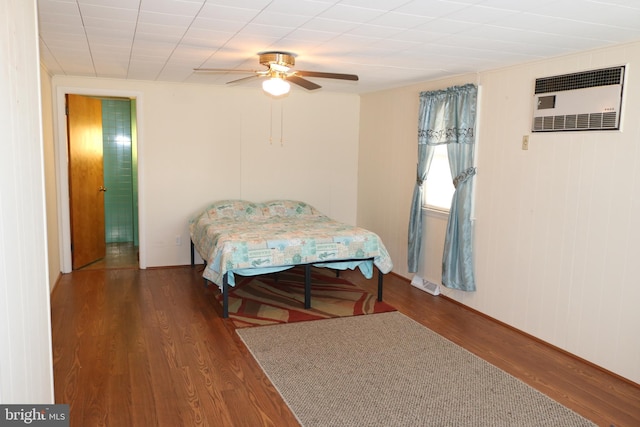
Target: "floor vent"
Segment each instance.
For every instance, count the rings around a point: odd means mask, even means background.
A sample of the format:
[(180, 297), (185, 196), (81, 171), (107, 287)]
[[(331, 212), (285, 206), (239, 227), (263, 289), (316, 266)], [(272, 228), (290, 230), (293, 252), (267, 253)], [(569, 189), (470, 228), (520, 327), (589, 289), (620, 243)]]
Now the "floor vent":
[(417, 275), (415, 275), (411, 281), (411, 285), (415, 287), (432, 295), (437, 296), (440, 294), (440, 285), (436, 284), (424, 279)]

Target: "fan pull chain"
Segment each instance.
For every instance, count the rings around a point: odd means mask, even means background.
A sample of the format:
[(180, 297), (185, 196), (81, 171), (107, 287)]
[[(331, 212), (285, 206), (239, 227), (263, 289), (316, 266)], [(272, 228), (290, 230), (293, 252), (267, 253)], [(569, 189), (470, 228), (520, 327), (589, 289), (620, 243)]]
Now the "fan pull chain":
[[(269, 141), (270, 145), (273, 145), (273, 130), (274, 116), (273, 118), (274, 110), (273, 105), (274, 101), (272, 98), (270, 101), (270, 126)], [(280, 146), (282, 147), (284, 144), (284, 139), (283, 135), (284, 131), (284, 109), (283, 104), (284, 103), (280, 102), (281, 111), (280, 112)]]
[(272, 144), (273, 124), (273, 99), (271, 99), (270, 102), (270, 129), (269, 142), (271, 146)]

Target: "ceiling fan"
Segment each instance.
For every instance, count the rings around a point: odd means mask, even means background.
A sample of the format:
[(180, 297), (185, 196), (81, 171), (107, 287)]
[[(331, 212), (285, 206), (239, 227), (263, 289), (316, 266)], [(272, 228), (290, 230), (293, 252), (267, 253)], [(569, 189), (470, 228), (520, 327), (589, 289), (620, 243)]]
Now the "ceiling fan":
[(227, 82), (227, 84), (235, 83), (256, 78), (267, 77), (262, 86), (265, 91), (273, 96), (282, 96), (289, 92), (290, 86), (288, 82), (298, 85), (308, 90), (315, 90), (321, 88), (321, 86), (302, 77), (315, 77), (357, 81), (359, 76), (352, 74), (347, 74), (331, 73), (311, 71), (293, 70), (295, 63), (295, 54), (287, 52), (271, 51), (257, 53), (259, 56), (259, 63), (267, 68), (264, 70), (245, 70), (229, 69), (207, 68), (195, 68), (193, 71), (212, 72), (251, 73), (255, 75)]

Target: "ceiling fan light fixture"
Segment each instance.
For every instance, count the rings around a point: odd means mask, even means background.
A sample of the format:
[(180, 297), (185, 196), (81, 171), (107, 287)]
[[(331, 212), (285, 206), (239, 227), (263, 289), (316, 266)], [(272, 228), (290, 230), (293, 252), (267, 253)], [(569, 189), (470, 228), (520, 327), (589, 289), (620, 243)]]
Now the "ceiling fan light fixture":
[(289, 92), (291, 83), (310, 91), (323, 87), (305, 78), (306, 77), (312, 77), (354, 81), (358, 81), (358, 75), (350, 74), (311, 71), (293, 70), (296, 55), (290, 52), (272, 51), (258, 53), (259, 57), (259, 63), (267, 68), (262, 70), (225, 69), (213, 68), (194, 68), (195, 71), (232, 73), (247, 73), (252, 74), (251, 76), (228, 81), (227, 84), (234, 83), (257, 78), (268, 78), (263, 84), (263, 89), (269, 96), (278, 97), (285, 95)]
[(271, 64), (270, 65), (270, 69), (273, 71), (280, 73), (287, 73), (290, 71), (291, 67), (287, 65), (273, 63)]
[(277, 97), (282, 96), (288, 93), (290, 89), (290, 84), (286, 81), (278, 77), (274, 77), (264, 81), (263, 80), (262, 87), (264, 91), (272, 96)]

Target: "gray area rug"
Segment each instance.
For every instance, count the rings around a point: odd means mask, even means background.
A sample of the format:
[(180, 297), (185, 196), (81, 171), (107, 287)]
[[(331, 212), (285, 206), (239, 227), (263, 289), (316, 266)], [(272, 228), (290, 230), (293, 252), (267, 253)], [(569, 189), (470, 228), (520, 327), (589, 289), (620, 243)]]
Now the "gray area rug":
[(240, 329), (236, 331), (303, 426), (590, 426), (594, 424), (524, 383), (398, 312)]

